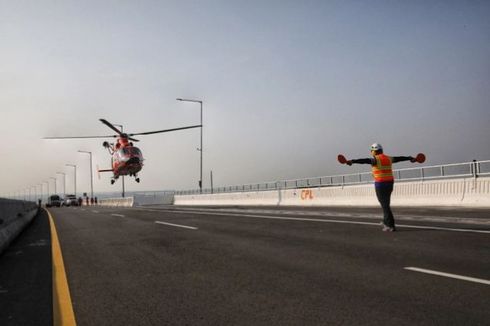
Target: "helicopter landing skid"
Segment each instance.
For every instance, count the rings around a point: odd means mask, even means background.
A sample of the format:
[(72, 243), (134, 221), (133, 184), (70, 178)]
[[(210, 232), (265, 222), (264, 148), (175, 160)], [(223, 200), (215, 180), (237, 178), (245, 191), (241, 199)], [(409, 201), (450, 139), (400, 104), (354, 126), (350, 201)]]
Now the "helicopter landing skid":
[[(136, 176), (138, 175), (135, 174), (130, 174), (130, 176), (134, 176), (135, 177), (135, 181), (138, 183), (140, 183), (140, 178)], [(111, 185), (112, 185), (117, 181), (118, 177), (115, 177), (111, 179)]]
[[(134, 182), (135, 181), (138, 183), (140, 183), (140, 178), (134, 178)], [(116, 184), (116, 179), (111, 179), (111, 184), (112, 186), (115, 182)]]
[(140, 182), (140, 178), (138, 177), (136, 173), (130, 173), (129, 176), (134, 176), (135, 178), (135, 180), (138, 184)]

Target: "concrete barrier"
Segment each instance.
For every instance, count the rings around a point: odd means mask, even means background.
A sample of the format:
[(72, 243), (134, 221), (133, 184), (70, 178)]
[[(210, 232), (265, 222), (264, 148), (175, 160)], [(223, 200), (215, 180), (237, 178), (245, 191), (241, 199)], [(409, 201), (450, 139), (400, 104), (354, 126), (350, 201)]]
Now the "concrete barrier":
[(31, 202), (16, 200), (12, 200), (0, 198), (0, 255), (8, 246), (22, 231), (32, 220), (38, 211), (38, 207), (35, 202)]
[[(269, 206), (273, 205), (286, 206), (378, 206), (373, 184), (365, 184), (361, 185), (338, 186), (295, 189), (210, 194), (176, 195), (174, 201), (174, 205), (200, 205), (207, 206), (218, 205)], [(490, 178), (467, 178), (425, 181), (396, 182), (392, 199), (392, 206), (448, 206), (471, 207), (485, 207), (490, 208)]]
[(159, 192), (144, 194), (134, 194), (134, 206), (153, 205), (172, 205), (174, 201), (174, 193), (169, 191), (167, 192)]
[(109, 198), (101, 199), (98, 201), (98, 205), (102, 206), (119, 207), (133, 207), (134, 205), (134, 197), (127, 197), (123, 198)]

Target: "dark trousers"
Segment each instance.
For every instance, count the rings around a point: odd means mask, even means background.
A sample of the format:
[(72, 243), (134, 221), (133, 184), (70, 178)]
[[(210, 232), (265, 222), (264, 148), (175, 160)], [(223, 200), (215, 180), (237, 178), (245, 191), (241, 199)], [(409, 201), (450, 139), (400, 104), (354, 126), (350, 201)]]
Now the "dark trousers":
[(383, 210), (383, 217), (384, 215), (383, 221), (384, 225), (394, 228), (395, 224), (394, 217), (390, 207), (391, 196), (393, 189), (393, 182), (385, 182), (381, 183), (375, 183), (376, 195), (378, 200)]

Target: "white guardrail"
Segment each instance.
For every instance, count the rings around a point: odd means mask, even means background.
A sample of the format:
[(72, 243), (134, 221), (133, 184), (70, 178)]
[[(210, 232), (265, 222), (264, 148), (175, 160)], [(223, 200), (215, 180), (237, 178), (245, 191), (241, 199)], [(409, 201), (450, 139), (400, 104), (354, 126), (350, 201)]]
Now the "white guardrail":
[[(198, 205), (208, 206), (217, 205), (273, 205), (296, 206), (375, 206), (379, 205), (376, 198), (371, 173), (364, 173), (282, 181), (208, 189), (204, 189), (202, 194), (197, 190), (185, 191), (136, 194), (132, 197), (103, 199), (99, 200), (99, 205), (128, 207), (153, 204)], [(414, 168), (394, 170), (396, 180), (392, 200), (392, 206), (451, 206), (490, 207), (490, 160), (433, 166), (425, 166)]]
[[(364, 173), (283, 181), (271, 183), (225, 187), (211, 190), (207, 189), (201, 194), (197, 190), (176, 192), (174, 200), (175, 205), (273, 205), (298, 206), (379, 206), (374, 189), (371, 173)], [(396, 180), (391, 202), (393, 206), (451, 206), (490, 207), (490, 161), (475, 161), (471, 162), (423, 167), (407, 169), (394, 170)]]
[[(293, 206), (378, 206), (373, 184), (360, 184), (356, 185), (347, 185), (289, 189), (280, 189), (265, 191), (252, 191), (229, 193), (176, 195), (174, 199), (174, 205), (185, 205), (220, 206), (241, 205), (248, 206), (252, 205)], [(490, 207), (490, 177), (476, 178), (475, 177), (441, 180), (400, 181), (395, 183), (392, 199), (392, 206), (451, 206), (474, 207)]]
[[(202, 194), (239, 192), (262, 191), (267, 191), (281, 189), (290, 189), (320, 187), (354, 185), (373, 183), (371, 171), (362, 173), (316, 177), (288, 180), (266, 182), (249, 184), (219, 187), (211, 189), (203, 189)], [(490, 176), (490, 160), (479, 161), (475, 161), (470, 162), (431, 166), (423, 166), (394, 170), (395, 179), (398, 181), (414, 181), (437, 180), (460, 178), (472, 178)], [(175, 195), (201, 194), (199, 189), (177, 191)]]
[(161, 192), (135, 193), (134, 192), (132, 196), (123, 198), (122, 197), (114, 198), (104, 198), (99, 200), (98, 205), (104, 206), (121, 207), (128, 207), (148, 205), (169, 205), (173, 204), (174, 196), (174, 191), (163, 191)]

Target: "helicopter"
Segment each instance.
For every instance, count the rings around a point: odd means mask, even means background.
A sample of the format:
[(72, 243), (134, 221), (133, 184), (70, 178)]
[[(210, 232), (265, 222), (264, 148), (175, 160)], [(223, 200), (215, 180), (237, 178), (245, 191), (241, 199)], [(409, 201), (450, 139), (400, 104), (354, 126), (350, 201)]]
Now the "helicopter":
[(144, 159), (140, 149), (133, 145), (133, 142), (139, 142), (138, 139), (133, 138), (133, 136), (155, 134), (202, 127), (202, 125), (195, 125), (163, 130), (135, 133), (124, 133), (117, 128), (105, 119), (98, 119), (104, 124), (117, 133), (116, 135), (100, 136), (59, 137), (45, 137), (42, 139), (69, 139), (92, 138), (108, 138), (112, 137), (117, 139), (113, 144), (106, 141), (103, 142), (103, 147), (106, 148), (111, 156), (111, 161), (112, 169), (106, 169), (98, 170), (98, 172), (112, 172), (111, 184), (114, 184), (120, 176), (127, 176), (134, 177), (136, 182), (139, 184), (140, 180), (137, 174), (142, 169)]

